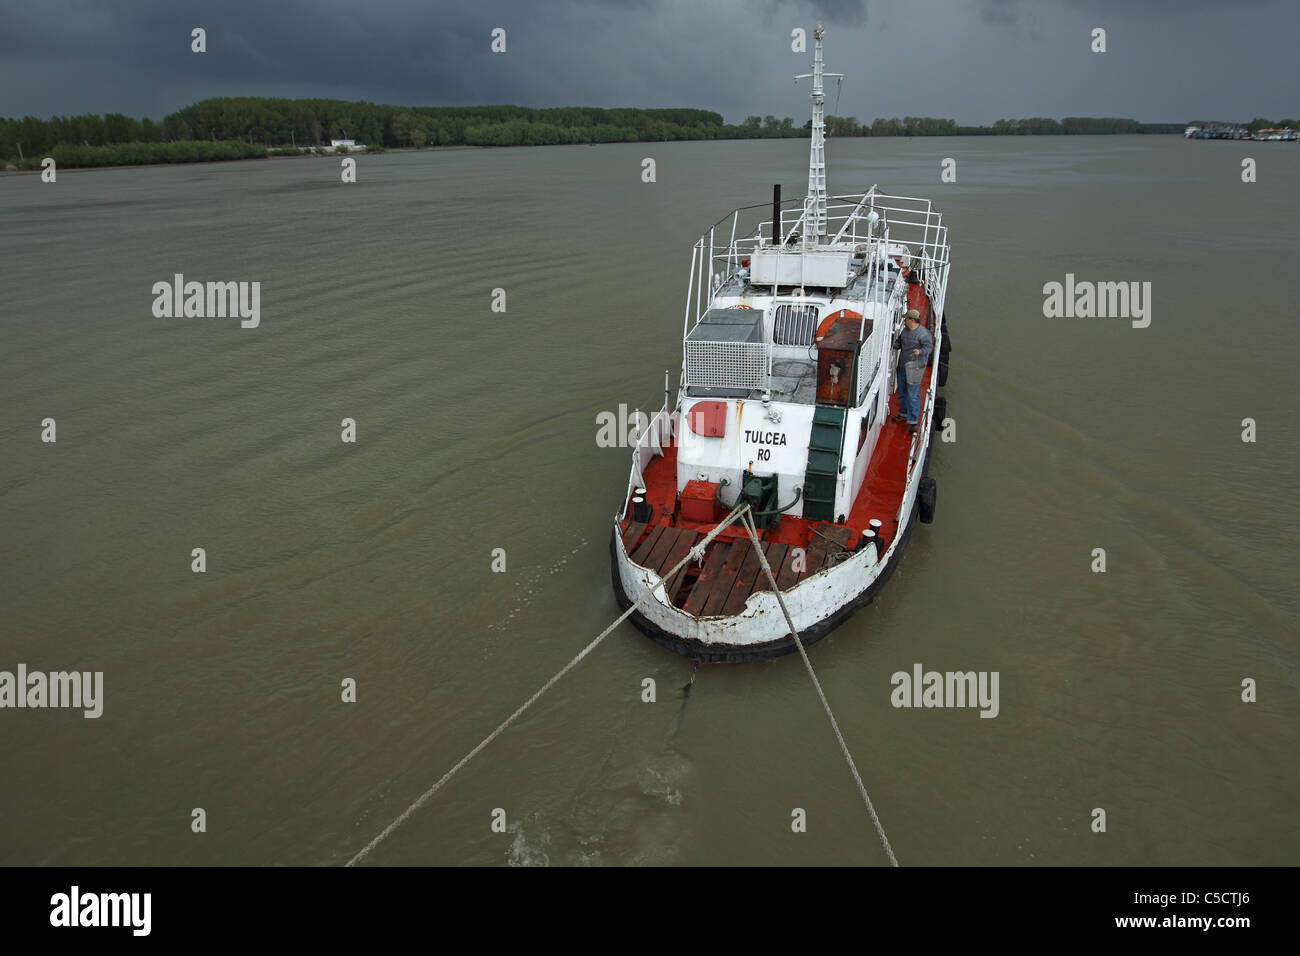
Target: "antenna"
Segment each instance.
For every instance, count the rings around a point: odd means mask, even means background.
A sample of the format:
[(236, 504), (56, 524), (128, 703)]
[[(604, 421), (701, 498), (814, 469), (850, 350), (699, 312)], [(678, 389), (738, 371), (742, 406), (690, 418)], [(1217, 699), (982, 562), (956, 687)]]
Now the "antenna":
[(813, 105), (808, 186), (805, 202), (805, 236), (814, 246), (822, 244), (826, 237), (827, 197), (825, 162), (824, 77), (844, 77), (838, 73), (825, 73), (823, 67), (822, 39), (825, 31), (824, 24), (818, 23), (814, 31), (815, 43), (813, 73), (794, 76), (796, 80), (809, 78), (813, 81), (811, 94)]

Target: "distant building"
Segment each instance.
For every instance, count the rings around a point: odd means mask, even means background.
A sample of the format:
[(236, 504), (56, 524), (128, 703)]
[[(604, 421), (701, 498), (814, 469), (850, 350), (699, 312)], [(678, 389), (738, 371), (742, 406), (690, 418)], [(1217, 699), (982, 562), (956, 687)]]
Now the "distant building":
[(357, 151), (365, 147), (357, 145), (354, 139), (331, 139), (331, 146), (336, 149), (340, 147), (345, 147), (349, 152), (353, 151)]

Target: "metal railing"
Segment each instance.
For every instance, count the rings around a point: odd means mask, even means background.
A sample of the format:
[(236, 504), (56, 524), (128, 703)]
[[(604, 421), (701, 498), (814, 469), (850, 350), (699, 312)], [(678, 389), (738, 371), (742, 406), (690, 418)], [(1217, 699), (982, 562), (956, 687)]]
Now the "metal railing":
[[(931, 304), (936, 354), (941, 347), (950, 255), (947, 227), (929, 199), (883, 194), (874, 185), (862, 196), (828, 196), (825, 228), (830, 240), (815, 248), (866, 253), (861, 278), (866, 284), (868, 302), (885, 302), (884, 263), (906, 252), (909, 268), (917, 272)], [(683, 381), (689, 384), (692, 365), (685, 340), (692, 326), (702, 317), (720, 288), (739, 277), (743, 261), (759, 251), (781, 254), (814, 248), (804, 242), (806, 206), (800, 201), (788, 201), (792, 208), (779, 210), (776, 227), (777, 242), (773, 242), (773, 220), (761, 216), (771, 205), (761, 204), (737, 209), (714, 224), (693, 246), (683, 333)], [(907, 476), (909, 485), (919, 457), (928, 445), (938, 384), (938, 354), (926, 393), (924, 417), (910, 450)], [(894, 329), (886, 329), (877, 346), (861, 351), (859, 373), (875, 368), (875, 352), (884, 362)], [(767, 352), (766, 366), (770, 382), (771, 341), (760, 344)], [(703, 376), (708, 364), (702, 358), (693, 368)], [(719, 352), (714, 364), (725, 364), (727, 358)], [(906, 520), (900, 504), (899, 522)]]
[[(894, 247), (905, 246), (914, 266), (920, 263), (925, 287), (937, 314), (942, 312), (949, 258), (947, 228), (930, 200), (882, 194), (874, 184), (864, 195), (850, 197), (838, 196), (828, 198), (826, 231), (832, 238), (818, 249), (856, 250), (866, 253), (866, 279), (871, 289), (877, 288), (882, 262)], [(683, 338), (709, 307), (718, 288), (739, 276), (743, 261), (759, 251), (775, 253), (778, 257), (785, 252), (803, 252), (808, 247), (804, 243), (806, 209), (802, 205), (780, 210), (776, 233), (780, 241), (772, 243), (772, 218), (763, 219), (760, 211), (772, 208), (767, 204), (739, 208), (716, 223), (694, 243), (684, 318)]]
[(633, 451), (631, 468), (626, 492), (622, 509), (615, 516), (621, 520), (629, 515), (634, 489), (644, 485), (644, 471), (654, 457), (675, 441), (677, 422), (676, 414), (670, 411), (666, 401), (664, 405), (651, 419), (644, 430), (638, 435)]
[(892, 329), (880, 327), (878, 323), (871, 335), (863, 339), (864, 347), (860, 348), (858, 356), (857, 382), (858, 394), (855, 399), (860, 405), (860, 400), (866, 397), (863, 393), (873, 382), (880, 365), (884, 361), (886, 345), (892, 339)]

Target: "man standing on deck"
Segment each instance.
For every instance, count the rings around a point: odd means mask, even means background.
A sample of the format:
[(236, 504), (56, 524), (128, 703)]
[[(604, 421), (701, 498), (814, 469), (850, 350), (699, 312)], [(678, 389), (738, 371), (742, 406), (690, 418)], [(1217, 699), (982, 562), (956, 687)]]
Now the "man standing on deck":
[(910, 427), (911, 434), (915, 434), (919, 416), (919, 390), (933, 347), (933, 338), (927, 329), (920, 324), (920, 312), (912, 308), (904, 316), (904, 328), (899, 337), (899, 373), (898, 377), (899, 413), (891, 419), (897, 422), (906, 422)]

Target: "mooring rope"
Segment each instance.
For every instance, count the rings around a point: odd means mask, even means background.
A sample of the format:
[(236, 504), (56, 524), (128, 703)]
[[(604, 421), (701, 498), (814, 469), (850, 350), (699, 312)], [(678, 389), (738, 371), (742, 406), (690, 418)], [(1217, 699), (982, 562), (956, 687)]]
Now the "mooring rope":
[(353, 857), (347, 862), (346, 867), (351, 867), (365, 858), (376, 846), (390, 835), (460, 770), (495, 739), (598, 645), (621, 623), (625, 620), (657, 589), (666, 585), (690, 560), (699, 560), (706, 545), (744, 513), (747, 507), (738, 504), (722, 523), (709, 532), (703, 540), (689, 551), (667, 575), (663, 576), (658, 586), (648, 589), (619, 617), (581, 651), (500, 725)]
[(891, 847), (879, 818), (848, 749), (823, 690), (813, 669), (801, 639), (788, 611), (777, 583), (764, 554), (749, 513), (743, 513), (742, 520), (762, 567), (772, 587), (790, 630), (792, 637), (824, 708), (839, 744), (872, 820), (883, 847), (892, 866), (898, 867), (899, 863)]
[(349, 868), (361, 861), (447, 783), (458, 772), (512, 724), (623, 622), (656, 590), (667, 585), (689, 561), (701, 559), (707, 545), (725, 528), (740, 518), (753, 544), (763, 571), (771, 584), (796, 646), (820, 699), (891, 865), (895, 867), (899, 865), (823, 691), (777, 585), (775, 577), (765, 557), (747, 506), (738, 504), (724, 520), (713, 529), (664, 576), (656, 587), (649, 588), (599, 635), (584, 648), (501, 724), (344, 865)]

